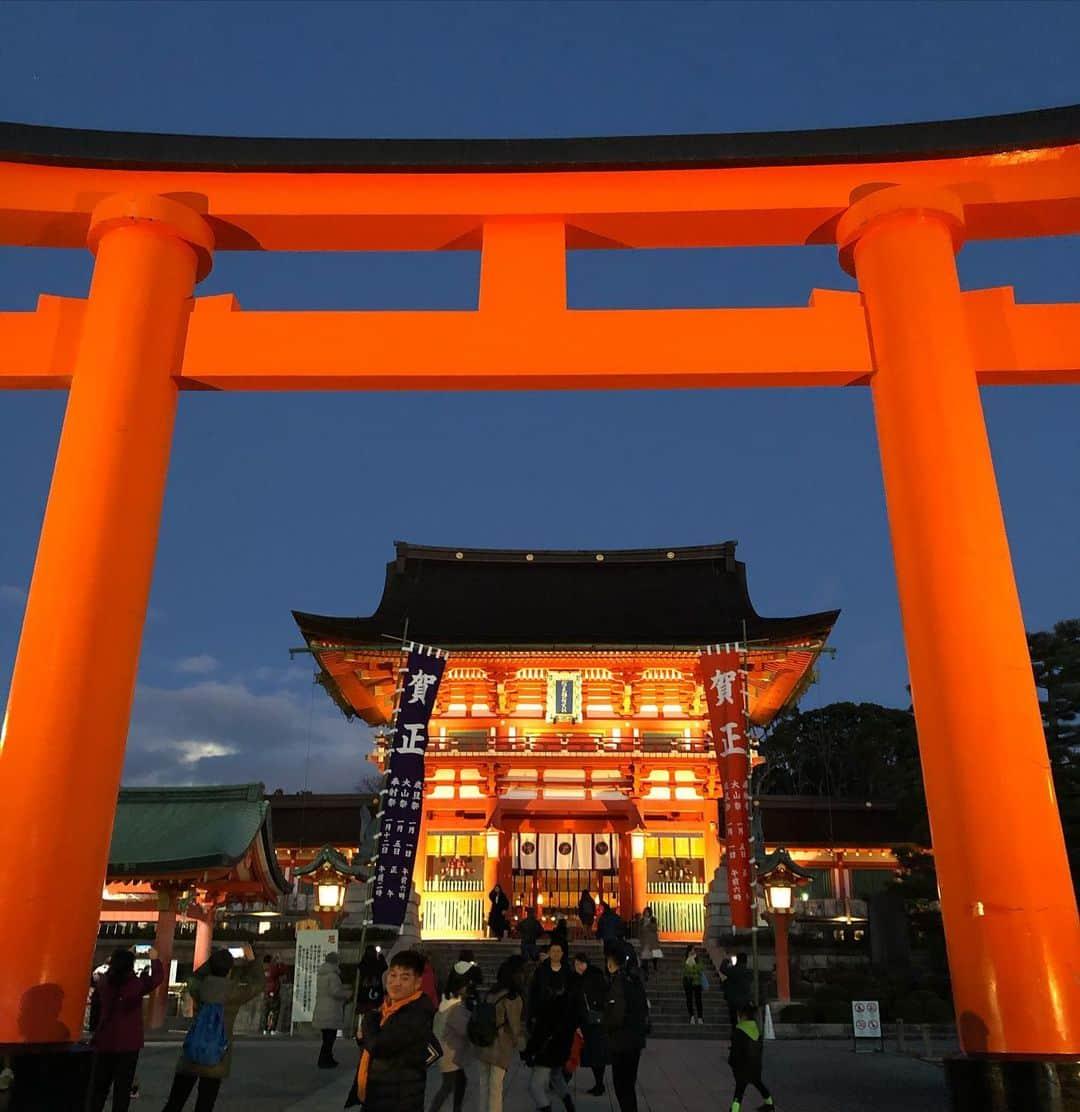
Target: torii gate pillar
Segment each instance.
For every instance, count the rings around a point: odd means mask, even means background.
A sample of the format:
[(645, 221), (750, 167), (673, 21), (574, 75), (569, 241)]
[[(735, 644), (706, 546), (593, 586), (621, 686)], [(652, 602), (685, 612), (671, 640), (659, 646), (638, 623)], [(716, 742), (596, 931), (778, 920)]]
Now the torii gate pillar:
[[(876, 368), (871, 384), (922, 762), (961, 1042), (967, 1055), (1074, 1056), (1080, 1041), (1080, 988), (1073, 977), (1080, 933), (1041, 719), (953, 255), (963, 240), (963, 205), (950, 193), (891, 186), (856, 201), (837, 227), (842, 262), (857, 278), (863, 295)], [(970, 662), (973, 651), (980, 653), (977, 683)]]
[[(178, 394), (177, 382), (194, 284), (208, 272), (213, 236), (203, 219), (185, 205), (162, 197), (116, 195), (103, 200), (93, 212), (88, 239), (96, 260), (21, 636), (0, 745), (4, 757), (5, 804), (0, 810), (0, 843), (8, 849), (0, 865), (0, 907), (19, 908), (18, 929), (7, 932), (4, 962), (9, 974), (0, 979), (0, 1044), (63, 1044), (80, 1038), (85, 1001), (71, 986), (86, 986), (97, 927), (155, 552)], [(51, 869), (25, 869), (22, 860), (61, 863), (65, 882), (57, 886)]]

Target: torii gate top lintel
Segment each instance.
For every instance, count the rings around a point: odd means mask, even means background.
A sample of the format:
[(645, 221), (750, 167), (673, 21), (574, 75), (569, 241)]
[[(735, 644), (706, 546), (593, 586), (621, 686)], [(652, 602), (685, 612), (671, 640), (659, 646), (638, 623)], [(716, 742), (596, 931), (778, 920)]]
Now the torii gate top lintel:
[(835, 221), (869, 184), (904, 184), (953, 189), (964, 203), (968, 239), (1080, 232), (1080, 216), (1072, 196), (1080, 162), (1080, 105), (1008, 115), (912, 124), (762, 133), (522, 140), (284, 139), (141, 134), (0, 124), (0, 243), (27, 246), (80, 247), (86, 243), (90, 214), (98, 201), (112, 193), (172, 194), (206, 216), (215, 234), (215, 250), (479, 250), (483, 221), (505, 217), (558, 218), (566, 224), (565, 248), (676, 247), (835, 243)]

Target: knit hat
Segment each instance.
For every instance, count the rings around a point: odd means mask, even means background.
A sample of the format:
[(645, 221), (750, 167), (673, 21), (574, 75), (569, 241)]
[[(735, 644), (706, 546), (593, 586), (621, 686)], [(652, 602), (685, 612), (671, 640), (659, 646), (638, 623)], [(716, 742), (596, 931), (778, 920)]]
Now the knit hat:
[(334, 965), (338, 965), (340, 960), (338, 952), (330, 952), (325, 955), (324, 961)]

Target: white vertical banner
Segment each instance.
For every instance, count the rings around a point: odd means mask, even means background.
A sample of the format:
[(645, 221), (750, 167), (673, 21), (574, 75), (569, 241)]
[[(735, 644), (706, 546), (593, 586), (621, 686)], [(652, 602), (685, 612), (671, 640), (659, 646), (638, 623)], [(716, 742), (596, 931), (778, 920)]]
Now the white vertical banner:
[(338, 932), (334, 930), (297, 930), (296, 935), (296, 951), (293, 987), (291, 1028), (298, 1022), (312, 1022), (316, 1000), (317, 974), (327, 954), (338, 950)]
[(579, 870), (594, 870), (594, 834), (573, 834), (573, 855), (572, 868)]

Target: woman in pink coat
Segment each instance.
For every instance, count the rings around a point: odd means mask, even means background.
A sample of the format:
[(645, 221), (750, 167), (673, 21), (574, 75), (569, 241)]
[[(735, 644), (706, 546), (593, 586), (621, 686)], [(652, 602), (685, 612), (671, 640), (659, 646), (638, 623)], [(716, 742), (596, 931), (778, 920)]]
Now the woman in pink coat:
[(92, 1041), (95, 1053), (90, 1089), (89, 1112), (103, 1112), (110, 1088), (113, 1093), (112, 1112), (127, 1112), (139, 1055), (144, 1043), (142, 1000), (163, 982), (163, 967), (154, 948), (149, 951), (150, 967), (137, 976), (134, 972), (135, 954), (129, 949), (118, 949), (112, 954), (108, 969), (97, 981), (96, 988), (100, 1003), (100, 1013)]

